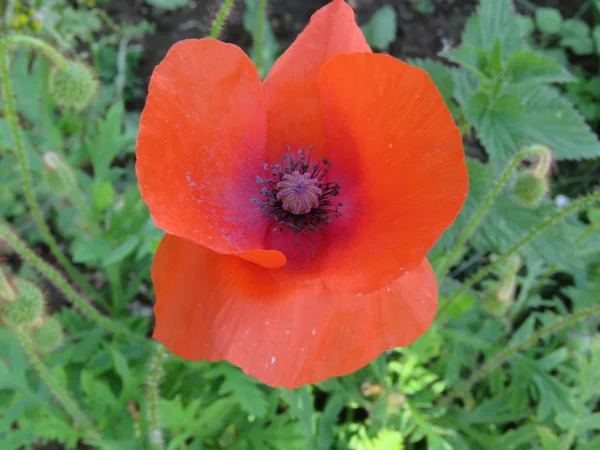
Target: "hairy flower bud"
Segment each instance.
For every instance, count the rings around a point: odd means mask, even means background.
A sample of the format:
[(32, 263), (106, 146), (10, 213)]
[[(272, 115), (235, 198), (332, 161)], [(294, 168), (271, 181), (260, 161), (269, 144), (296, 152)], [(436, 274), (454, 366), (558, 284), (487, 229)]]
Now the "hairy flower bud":
[(514, 189), (514, 194), (519, 203), (528, 207), (534, 207), (539, 205), (549, 191), (549, 184), (546, 178), (538, 179), (532, 170), (524, 170), (518, 173)]
[(481, 304), (483, 309), (489, 314), (494, 317), (500, 317), (504, 316), (510, 307), (511, 303), (503, 301), (493, 294), (487, 294), (482, 300)]
[(59, 321), (54, 317), (48, 317), (41, 328), (35, 330), (31, 333), (31, 337), (37, 349), (42, 352), (46, 353), (50, 353), (61, 347), (64, 341), (64, 335), (62, 327)]
[(3, 322), (8, 326), (14, 328), (31, 326), (40, 320), (44, 312), (44, 300), (42, 292), (33, 284), (23, 279), (16, 278), (14, 282), (16, 287), (17, 295), (17, 299), (11, 303), (0, 303), (0, 311)]
[(99, 87), (99, 83), (91, 68), (81, 62), (72, 61), (68, 61), (66, 68), (61, 70), (59, 67), (53, 67), (50, 73), (49, 80), (49, 89), (57, 106), (63, 109), (71, 109), (77, 111), (82, 111), (88, 107), (94, 99)]
[(7, 274), (3, 267), (0, 266), (0, 302), (13, 303), (17, 299), (17, 295), (16, 288), (11, 276)]

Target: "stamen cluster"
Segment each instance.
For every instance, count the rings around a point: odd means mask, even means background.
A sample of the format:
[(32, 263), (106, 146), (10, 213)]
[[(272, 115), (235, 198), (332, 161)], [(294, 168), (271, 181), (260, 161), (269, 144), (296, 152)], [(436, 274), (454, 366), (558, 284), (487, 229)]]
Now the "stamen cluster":
[(336, 217), (340, 216), (339, 208), (344, 205), (333, 201), (333, 197), (337, 196), (340, 191), (339, 181), (326, 182), (325, 178), (332, 165), (330, 161), (324, 158), (318, 163), (312, 165), (311, 160), (312, 146), (308, 152), (308, 158), (302, 148), (293, 155), (288, 145), (286, 155), (282, 156), (282, 164), (265, 165), (265, 170), (270, 171), (271, 178), (266, 180), (261, 177), (257, 177), (257, 183), (263, 185), (261, 192), (263, 198), (260, 206), (267, 220), (275, 219), (276, 224), (273, 228), (273, 232), (280, 231), (287, 227), (296, 232), (316, 231)]

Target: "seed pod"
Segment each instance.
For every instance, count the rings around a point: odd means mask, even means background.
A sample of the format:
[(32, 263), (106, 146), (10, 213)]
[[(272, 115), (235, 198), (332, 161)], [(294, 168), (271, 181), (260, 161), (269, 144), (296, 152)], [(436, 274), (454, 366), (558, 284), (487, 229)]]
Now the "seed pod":
[(547, 179), (545, 178), (540, 179), (534, 176), (534, 173), (530, 170), (524, 170), (519, 173), (514, 188), (514, 194), (519, 203), (528, 207), (535, 207), (539, 205), (549, 191), (549, 184)]
[(37, 349), (44, 353), (50, 353), (61, 347), (64, 341), (64, 335), (62, 327), (59, 321), (54, 317), (47, 317), (42, 327), (33, 331), (31, 337)]
[(0, 303), (0, 311), (3, 322), (8, 326), (15, 328), (31, 326), (41, 320), (44, 312), (44, 300), (43, 295), (39, 288), (33, 284), (23, 279), (16, 278), (14, 282), (16, 287), (17, 295), (17, 299), (11, 303)]
[(90, 106), (98, 91), (99, 83), (91, 68), (82, 62), (72, 61), (68, 61), (66, 68), (62, 69), (57, 67), (53, 67), (50, 73), (49, 80), (49, 89), (57, 106), (66, 110), (71, 109), (75, 111), (82, 111)]

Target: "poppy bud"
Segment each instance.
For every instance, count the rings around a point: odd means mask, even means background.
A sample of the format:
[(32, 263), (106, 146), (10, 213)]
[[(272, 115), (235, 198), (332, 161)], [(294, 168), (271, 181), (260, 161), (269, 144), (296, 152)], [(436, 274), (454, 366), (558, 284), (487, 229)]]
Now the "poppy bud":
[(0, 302), (13, 303), (17, 299), (17, 295), (14, 284), (12, 280), (5, 272), (1, 266), (0, 269)]
[(54, 317), (48, 317), (45, 321), (41, 328), (35, 330), (31, 333), (31, 337), (37, 349), (44, 353), (50, 353), (62, 346), (64, 339), (64, 335), (62, 327), (59, 321)]
[(482, 301), (482, 308), (489, 314), (494, 317), (501, 317), (505, 315), (508, 310), (510, 306), (510, 302), (505, 302), (501, 300), (495, 294), (491, 294), (485, 296)]
[(534, 207), (538, 206), (549, 191), (549, 185), (548, 180), (544, 178), (540, 179), (537, 178), (532, 170), (525, 170), (518, 173), (514, 189), (514, 193), (517, 200), (523, 205), (529, 207)]
[(529, 207), (537, 207), (550, 190), (548, 179), (553, 162), (552, 154), (549, 148), (541, 144), (534, 144), (529, 149), (535, 153), (535, 160), (529, 169), (524, 170), (517, 175), (514, 191), (516, 199), (523, 205)]
[(42, 292), (33, 284), (23, 279), (16, 278), (15, 283), (17, 294), (17, 299), (11, 303), (4, 303), (0, 304), (0, 309), (2, 320), (7, 326), (15, 328), (26, 327), (36, 324), (42, 317), (44, 310), (44, 300)]
[(49, 80), (49, 89), (57, 106), (63, 109), (71, 109), (77, 111), (81, 111), (87, 108), (93, 100), (99, 88), (99, 83), (96, 77), (90, 68), (84, 63), (73, 61), (68, 61), (66, 68), (62, 69), (57, 67), (53, 67), (50, 73)]

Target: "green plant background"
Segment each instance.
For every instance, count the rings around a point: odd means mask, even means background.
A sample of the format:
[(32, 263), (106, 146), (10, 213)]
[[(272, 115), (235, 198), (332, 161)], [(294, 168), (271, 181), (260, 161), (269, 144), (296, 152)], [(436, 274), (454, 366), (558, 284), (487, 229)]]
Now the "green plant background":
[[(266, 387), (227, 363), (187, 362), (173, 356), (151, 339), (153, 294), (148, 272), (162, 234), (153, 224), (136, 186), (134, 151), (145, 80), (138, 75), (144, 37), (155, 31), (152, 21), (120, 22), (106, 13), (107, 1), (0, 1), (2, 39), (13, 39), (7, 59), (21, 148), (19, 153), (11, 124), (4, 77), (0, 112), (0, 267), (7, 278), (17, 276), (38, 286), (46, 298), (46, 313), (56, 327), (45, 334), (0, 324), (0, 449), (282, 449), (351, 449), (358, 450), (439, 449), (563, 449), (594, 450), (600, 448), (600, 318), (600, 213), (599, 200), (600, 158), (600, 0), (584, 1), (573, 15), (529, 1), (482, 0), (464, 26), (462, 37), (433, 57), (407, 61), (430, 73), (464, 135), (471, 187), (467, 202), (456, 222), (429, 253), (440, 283), (440, 311), (432, 328), (410, 347), (391, 350), (354, 374), (291, 391)], [(264, 76), (285, 45), (277, 39), (265, 0), (217, 2), (205, 34), (218, 35), (223, 23), (237, 20), (245, 29), (250, 54)], [(38, 38), (66, 57), (86, 61), (102, 83), (92, 105), (82, 113), (59, 107), (48, 86), (52, 61), (25, 41), (14, 41), (14, 35)], [(360, 24), (373, 49), (388, 52), (398, 38), (401, 21), (396, 2), (388, 1)], [(526, 205), (516, 179), (534, 168), (547, 147), (553, 153), (548, 191)], [(188, 1), (145, 0), (137, 5), (165, 16), (190, 5)], [(435, 14), (439, 1), (413, 0), (407, 3), (419, 18)], [(47, 230), (31, 217), (31, 195)], [(24, 181), (23, 161), (33, 189)], [(56, 347), (47, 343), (59, 333)]]

